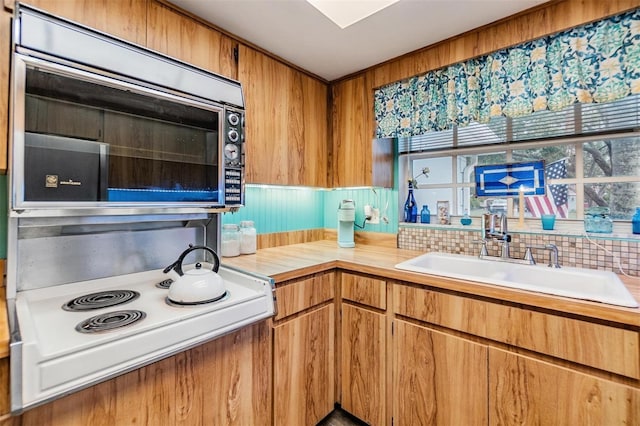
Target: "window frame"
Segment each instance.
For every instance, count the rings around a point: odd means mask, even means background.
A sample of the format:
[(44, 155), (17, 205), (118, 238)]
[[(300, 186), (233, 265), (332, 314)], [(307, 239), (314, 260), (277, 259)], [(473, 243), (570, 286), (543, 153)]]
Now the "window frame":
[[(463, 188), (475, 188), (475, 182), (458, 182), (457, 176), (458, 156), (505, 153), (507, 162), (513, 162), (513, 151), (517, 151), (529, 149), (537, 149), (548, 146), (574, 145), (575, 153), (575, 177), (559, 179), (547, 179), (547, 185), (560, 184), (575, 185), (576, 199), (576, 219), (557, 219), (563, 221), (583, 221), (584, 215), (584, 186), (588, 184), (627, 183), (640, 183), (640, 176), (622, 176), (584, 177), (584, 157), (583, 144), (588, 142), (621, 139), (632, 137), (640, 138), (640, 129), (632, 131), (614, 131), (582, 136), (560, 137), (529, 141), (509, 141), (505, 143), (464, 147), (456, 147), (456, 129), (454, 129), (454, 147), (445, 149), (437, 149), (414, 153), (401, 153), (398, 158), (399, 168), (399, 176), (406, 176), (400, 182), (399, 212), (403, 211), (404, 200), (403, 196), (407, 180), (412, 178), (413, 161), (431, 158), (451, 157), (451, 184), (430, 184), (427, 179), (418, 180), (418, 190), (425, 189), (452, 189), (452, 206), (459, 206), (458, 195)], [(514, 206), (513, 197), (508, 197), (507, 216), (514, 217)], [(459, 217), (463, 214), (458, 212), (456, 207), (456, 211), (452, 216)], [(613, 221), (626, 223), (631, 220), (619, 219)]]

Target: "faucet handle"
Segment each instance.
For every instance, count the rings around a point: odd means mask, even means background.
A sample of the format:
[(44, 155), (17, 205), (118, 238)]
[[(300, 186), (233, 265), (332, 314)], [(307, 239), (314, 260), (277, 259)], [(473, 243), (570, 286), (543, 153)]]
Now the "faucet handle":
[(479, 255), (480, 258), (488, 256), (488, 253), (486, 245), (487, 241), (483, 238), (484, 239), (480, 239), (472, 240), (473, 244), (474, 243), (482, 244), (481, 251)]
[(556, 245), (552, 243), (548, 243), (550, 244), (545, 245), (545, 249), (549, 250), (550, 254), (549, 255), (549, 267), (561, 268), (561, 265), (559, 263), (559, 256), (558, 249)]
[[(526, 247), (526, 251), (525, 253), (524, 260), (529, 260), (530, 262), (533, 257), (531, 250), (534, 249), (545, 250), (549, 251), (549, 262), (548, 266), (550, 267), (561, 268), (561, 265), (559, 263), (559, 259), (557, 245), (550, 243), (545, 245), (531, 245)], [(534, 262), (530, 264), (536, 264)], [(529, 259), (528, 254), (530, 257)]]
[(527, 246), (525, 252), (523, 259), (523, 260), (528, 261), (530, 265), (535, 265), (536, 263), (535, 259), (532, 252), (532, 246)]

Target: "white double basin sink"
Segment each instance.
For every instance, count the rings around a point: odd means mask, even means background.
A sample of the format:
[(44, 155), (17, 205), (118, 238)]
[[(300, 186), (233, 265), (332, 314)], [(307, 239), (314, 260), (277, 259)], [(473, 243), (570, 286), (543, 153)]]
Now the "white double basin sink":
[(554, 268), (543, 265), (530, 265), (483, 259), (473, 256), (432, 252), (415, 257), (394, 266), (399, 269), (428, 274), (491, 284), (523, 290), (538, 292), (579, 299), (599, 302), (626, 307), (639, 307), (638, 303), (631, 294), (616, 274), (612, 272), (568, 267)]

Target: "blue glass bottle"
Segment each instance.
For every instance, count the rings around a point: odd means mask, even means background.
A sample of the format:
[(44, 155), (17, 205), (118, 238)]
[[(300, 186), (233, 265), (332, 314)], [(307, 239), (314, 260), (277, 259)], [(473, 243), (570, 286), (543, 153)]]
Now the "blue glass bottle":
[(421, 213), (421, 222), (424, 223), (430, 223), (430, 211), (427, 205), (423, 205)]
[(467, 226), (471, 224), (472, 222), (472, 220), (468, 213), (469, 212), (465, 210), (464, 216), (460, 219), (460, 223), (464, 226)]
[(408, 189), (408, 194), (407, 199), (404, 206), (404, 222), (411, 223), (417, 223), (417, 205), (413, 193), (413, 186), (411, 182), (409, 182)]
[(632, 230), (633, 234), (640, 234), (640, 207), (636, 207), (636, 211), (633, 217), (632, 218)]

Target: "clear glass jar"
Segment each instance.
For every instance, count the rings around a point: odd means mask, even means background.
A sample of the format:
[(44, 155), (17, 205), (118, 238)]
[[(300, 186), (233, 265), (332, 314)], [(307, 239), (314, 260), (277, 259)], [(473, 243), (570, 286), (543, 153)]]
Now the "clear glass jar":
[(591, 207), (585, 210), (584, 224), (586, 232), (601, 233), (611, 233), (613, 229), (613, 223), (610, 217), (610, 209), (607, 207)]
[(256, 252), (257, 246), (257, 235), (255, 227), (253, 221), (240, 221), (240, 254), (252, 254)]
[(240, 255), (240, 234), (238, 225), (234, 224), (225, 224), (223, 226), (221, 240), (221, 251), (223, 257), (232, 257)]

